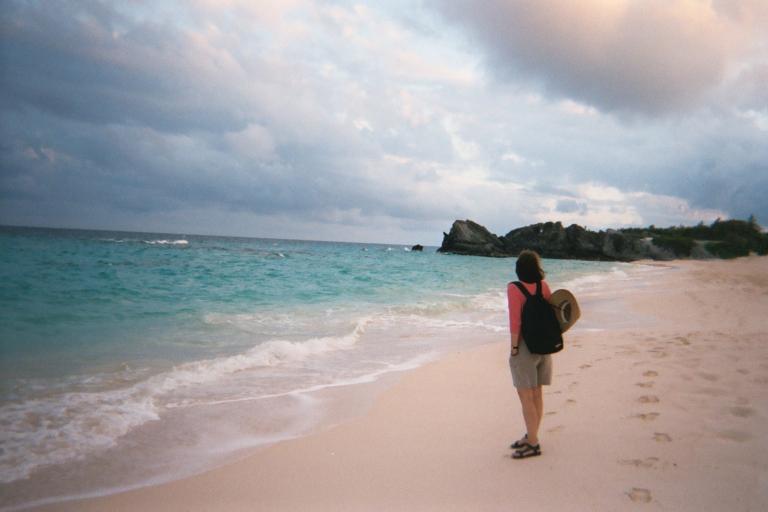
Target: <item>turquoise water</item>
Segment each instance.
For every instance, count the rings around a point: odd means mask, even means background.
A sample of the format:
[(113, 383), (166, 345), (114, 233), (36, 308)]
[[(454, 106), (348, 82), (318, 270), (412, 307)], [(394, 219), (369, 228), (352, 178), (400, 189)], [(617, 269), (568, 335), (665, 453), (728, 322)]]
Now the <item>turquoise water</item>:
[[(415, 253), (402, 246), (199, 236), (189, 235), (19, 228), (0, 227), (0, 351), (0, 420), (3, 425), (0, 455), (0, 482), (12, 483), (34, 477), (42, 468), (50, 472), (63, 463), (81, 462), (119, 448), (122, 442), (153, 427), (154, 443), (165, 442), (163, 424), (185, 433), (184, 425), (207, 418), (214, 427), (205, 435), (190, 430), (188, 444), (218, 443), (214, 431), (227, 430), (207, 414), (243, 421), (237, 414), (219, 414), (226, 404), (238, 404), (238, 415), (251, 406), (250, 417), (271, 418), (268, 430), (274, 434), (282, 422), (295, 426), (303, 411), (265, 403), (273, 397), (297, 397), (323, 387), (372, 380), (387, 372), (419, 365), (441, 351), (506, 335), (504, 284), (514, 278), (514, 260), (467, 257), (437, 254), (434, 247)], [(589, 281), (622, 272), (616, 263), (544, 261), (550, 283)], [(258, 438), (261, 426), (244, 433), (237, 445), (247, 445), (248, 437)]]
[[(210, 316), (281, 312), (308, 315), (333, 308), (355, 314), (390, 305), (417, 305), (425, 301), (448, 300), (451, 294), (473, 295), (488, 291), (511, 279), (511, 260), (467, 258), (439, 255), (430, 247), (423, 253), (411, 253), (401, 246), (193, 236), (170, 234), (4, 228), (0, 232), (0, 305), (5, 319), (0, 327), (0, 347), (2, 354), (3, 393), (8, 393), (8, 378), (65, 376), (92, 366), (120, 361), (175, 363), (223, 353), (233, 353), (274, 335), (301, 338), (304, 334), (333, 334), (333, 327), (315, 324), (311, 333), (285, 325), (261, 325), (258, 331), (224, 332), (211, 327)], [(596, 264), (579, 262), (552, 262), (549, 279), (557, 279), (562, 274), (592, 270)]]

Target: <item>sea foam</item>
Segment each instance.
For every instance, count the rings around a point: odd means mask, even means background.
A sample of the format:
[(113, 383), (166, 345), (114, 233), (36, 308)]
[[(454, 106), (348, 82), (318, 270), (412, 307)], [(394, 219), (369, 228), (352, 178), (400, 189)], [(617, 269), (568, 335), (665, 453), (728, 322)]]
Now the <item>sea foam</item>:
[(181, 239), (171, 240), (162, 239), (160, 240), (144, 240), (144, 243), (152, 245), (188, 245), (189, 241), (185, 239)]
[(351, 348), (358, 342), (370, 320), (367, 316), (359, 320), (352, 331), (345, 335), (311, 338), (304, 341), (272, 340), (256, 346), (242, 354), (184, 363), (125, 388), (96, 392), (68, 392), (25, 401), (21, 403), (9, 403), (0, 407), (0, 447), (0, 482), (7, 483), (29, 476), (33, 470), (41, 466), (81, 459), (90, 453), (114, 446), (118, 439), (137, 427), (160, 417), (164, 408), (160, 400), (163, 396), (188, 386), (209, 384), (240, 371), (301, 362), (308, 357), (326, 352)]

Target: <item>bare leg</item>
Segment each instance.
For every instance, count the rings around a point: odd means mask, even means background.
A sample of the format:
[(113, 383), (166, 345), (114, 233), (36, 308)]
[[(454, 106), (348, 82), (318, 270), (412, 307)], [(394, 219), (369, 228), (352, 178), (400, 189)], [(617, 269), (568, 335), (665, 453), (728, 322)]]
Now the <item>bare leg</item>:
[(521, 402), (522, 410), (527, 430), (528, 438), (528, 443), (535, 446), (539, 443), (538, 436), (538, 428), (541, 421), (536, 407), (535, 394), (535, 388), (518, 388), (517, 391)]
[(534, 394), (534, 402), (538, 417), (537, 432), (539, 431), (543, 417), (544, 413), (543, 408), (543, 397), (542, 386), (537, 386), (539, 387), (533, 388)]

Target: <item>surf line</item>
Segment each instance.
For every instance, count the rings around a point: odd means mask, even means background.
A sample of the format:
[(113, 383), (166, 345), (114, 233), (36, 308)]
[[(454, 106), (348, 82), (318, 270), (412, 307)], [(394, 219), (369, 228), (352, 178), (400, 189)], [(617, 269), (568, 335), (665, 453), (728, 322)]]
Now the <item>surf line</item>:
[(264, 400), (268, 399), (284, 397), (292, 397), (302, 399), (307, 399), (304, 395), (325, 389), (340, 387), (344, 387), (353, 385), (373, 382), (379, 377), (386, 374), (411, 370), (419, 367), (428, 362), (433, 361), (437, 354), (436, 352), (430, 352), (399, 365), (388, 364), (387, 368), (359, 377), (326, 384), (322, 384), (305, 388), (301, 388), (289, 391), (252, 397), (245, 397), (213, 401), (188, 404), (170, 404), (165, 407), (169, 409), (219, 405), (233, 403)]

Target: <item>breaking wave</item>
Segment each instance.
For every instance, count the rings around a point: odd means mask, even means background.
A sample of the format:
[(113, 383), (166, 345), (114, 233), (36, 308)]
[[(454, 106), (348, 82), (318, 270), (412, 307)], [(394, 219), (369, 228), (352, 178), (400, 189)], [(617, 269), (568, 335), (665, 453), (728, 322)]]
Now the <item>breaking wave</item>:
[(42, 466), (80, 459), (93, 452), (114, 446), (118, 439), (137, 427), (151, 421), (159, 419), (164, 407), (159, 399), (169, 393), (188, 386), (209, 384), (240, 371), (300, 362), (308, 357), (326, 352), (352, 348), (362, 336), (370, 318), (360, 319), (352, 331), (346, 335), (311, 338), (304, 341), (273, 340), (260, 344), (241, 354), (185, 363), (174, 367), (169, 371), (154, 375), (127, 388), (103, 391), (58, 393), (45, 397), (0, 405), (0, 447), (0, 482), (7, 483), (29, 476), (34, 469)]

